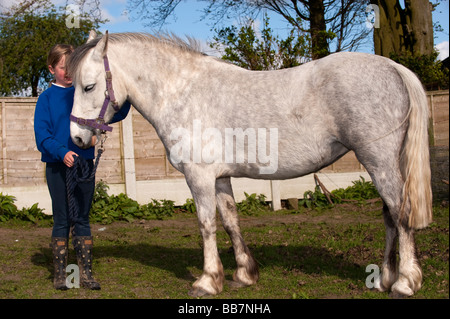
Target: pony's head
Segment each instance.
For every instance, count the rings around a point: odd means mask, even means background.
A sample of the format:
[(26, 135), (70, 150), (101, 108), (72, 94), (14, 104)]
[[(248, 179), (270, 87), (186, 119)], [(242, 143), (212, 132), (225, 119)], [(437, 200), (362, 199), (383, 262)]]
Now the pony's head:
[[(93, 135), (97, 135), (97, 142), (102, 129), (85, 123), (86, 121), (97, 122), (103, 122), (99, 118), (105, 98), (108, 94), (106, 79), (107, 73), (105, 69), (104, 59), (108, 50), (108, 41), (109, 37), (107, 32), (103, 37), (98, 37), (92, 30), (86, 43), (75, 50), (70, 56), (67, 63), (67, 70), (73, 80), (75, 91), (72, 113), (72, 121), (70, 125), (70, 134), (74, 143), (81, 148), (88, 148), (92, 146), (92, 139)], [(112, 85), (118, 105), (122, 105), (126, 98), (126, 92), (124, 87), (115, 76), (112, 81)], [(112, 118), (115, 112), (112, 102), (106, 102), (107, 106), (102, 117), (107, 124)], [(111, 66), (111, 74), (117, 75), (118, 70)], [(73, 120), (74, 118), (82, 120), (76, 121)]]

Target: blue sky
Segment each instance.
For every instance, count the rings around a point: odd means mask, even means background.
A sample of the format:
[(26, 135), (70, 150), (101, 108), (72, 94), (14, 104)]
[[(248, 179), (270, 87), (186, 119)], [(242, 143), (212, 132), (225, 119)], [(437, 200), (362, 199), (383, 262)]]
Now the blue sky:
[[(205, 4), (194, 0), (183, 0), (175, 11), (176, 19), (170, 17), (162, 30), (172, 32), (180, 36), (187, 35), (193, 37), (202, 42), (203, 50), (209, 54), (215, 54), (208, 47), (207, 42), (212, 40), (214, 33), (211, 29), (212, 25), (211, 21), (207, 19), (201, 21), (202, 14), (201, 10)], [(101, 27), (101, 31), (118, 32), (124, 32), (128, 31), (135, 32), (141, 31), (150, 32), (156, 31), (145, 27), (143, 21), (133, 21), (132, 17), (127, 10), (127, 0), (102, 0), (101, 3), (103, 17), (111, 20)], [(442, 0), (441, 3), (433, 13), (433, 22), (439, 22), (444, 31), (435, 35), (435, 45), (441, 53), (440, 58), (443, 59), (449, 55), (449, 0)], [(273, 14), (270, 21), (270, 25), (273, 30), (281, 35), (288, 30), (287, 22)], [(372, 44), (370, 40), (366, 45), (362, 47), (359, 51), (368, 52), (373, 52)], [(226, 25), (231, 25), (237, 21), (238, 17), (225, 21)]]
[[(210, 48), (207, 43), (212, 40), (214, 33), (211, 29), (213, 21), (206, 19), (201, 22), (202, 10), (206, 3), (193, 0), (183, 0), (175, 11), (176, 20), (170, 17), (162, 31), (169, 31), (179, 36), (187, 35), (199, 40), (205, 53), (212, 54), (217, 54)], [(109, 32), (149, 32), (151, 33), (155, 31), (145, 27), (143, 21), (133, 21), (127, 11), (127, 0), (100, 0), (100, 4), (103, 18), (108, 18), (109, 22), (101, 26), (101, 31), (109, 30)], [(433, 13), (433, 22), (438, 21), (445, 31), (435, 34), (435, 45), (441, 53), (439, 58), (443, 59), (449, 55), (449, 0), (441, 0), (441, 3)], [(274, 14), (271, 14), (270, 27), (282, 37), (289, 29), (287, 23), (281, 18)], [(55, 5), (60, 6), (77, 2), (77, 0), (51, 0)], [(373, 52), (373, 46), (371, 41), (368, 41), (366, 45), (362, 46), (358, 51), (367, 52)], [(19, 2), (15, 0), (1, 0), (1, 6), (7, 7), (13, 3)], [(237, 22), (240, 17), (234, 17), (227, 21), (222, 25), (231, 25)], [(87, 0), (87, 3), (93, 1)]]

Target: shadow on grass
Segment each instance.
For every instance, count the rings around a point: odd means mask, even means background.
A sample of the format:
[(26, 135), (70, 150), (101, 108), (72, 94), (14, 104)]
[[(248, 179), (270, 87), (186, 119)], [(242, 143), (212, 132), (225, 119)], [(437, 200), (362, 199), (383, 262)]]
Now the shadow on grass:
[[(281, 268), (281, 271), (294, 271), (312, 275), (328, 275), (337, 276), (343, 279), (360, 280), (366, 277), (364, 266), (346, 259), (343, 254), (336, 255), (325, 249), (308, 246), (261, 245), (263, 246), (249, 247), (259, 266), (260, 274), (273, 267)], [(111, 258), (135, 260), (145, 266), (158, 268), (172, 273), (178, 278), (195, 280), (188, 268), (195, 267), (199, 269), (203, 269), (203, 253), (201, 248), (174, 248), (144, 243), (137, 244), (98, 244), (94, 248), (94, 260), (102, 259), (107, 260)], [(41, 248), (40, 252), (33, 255), (31, 261), (37, 266), (46, 268), (49, 273), (49, 278), (53, 278), (52, 252), (50, 248)], [(224, 269), (234, 272), (236, 265), (232, 247), (219, 250)], [(69, 248), (69, 263), (76, 263), (74, 250)]]

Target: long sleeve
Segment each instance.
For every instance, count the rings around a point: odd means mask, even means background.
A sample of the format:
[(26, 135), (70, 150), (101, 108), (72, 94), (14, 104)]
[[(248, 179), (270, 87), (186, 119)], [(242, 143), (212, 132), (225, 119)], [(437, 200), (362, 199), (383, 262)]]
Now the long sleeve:
[(53, 132), (54, 130), (51, 119), (49, 102), (48, 95), (41, 95), (37, 102), (35, 111), (34, 120), (34, 125), (35, 137), (38, 150), (42, 153), (52, 158), (56, 161), (62, 161), (65, 155), (69, 150), (67, 147), (56, 139)]
[(44, 162), (62, 162), (67, 152), (72, 151), (86, 159), (93, 159), (95, 150), (94, 147), (87, 149), (81, 149), (74, 144), (70, 136), (70, 115), (73, 105), (74, 87), (64, 88), (54, 85), (41, 94), (36, 105), (34, 121), (34, 126), (37, 148), (42, 154), (41, 160)]

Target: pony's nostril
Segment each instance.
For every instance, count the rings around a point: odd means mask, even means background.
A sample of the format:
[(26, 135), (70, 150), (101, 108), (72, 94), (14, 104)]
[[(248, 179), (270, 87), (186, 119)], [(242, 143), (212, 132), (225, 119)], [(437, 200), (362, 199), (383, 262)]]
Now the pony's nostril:
[(79, 146), (83, 145), (83, 141), (81, 137), (77, 136), (75, 136), (74, 139), (74, 143), (78, 146)]

